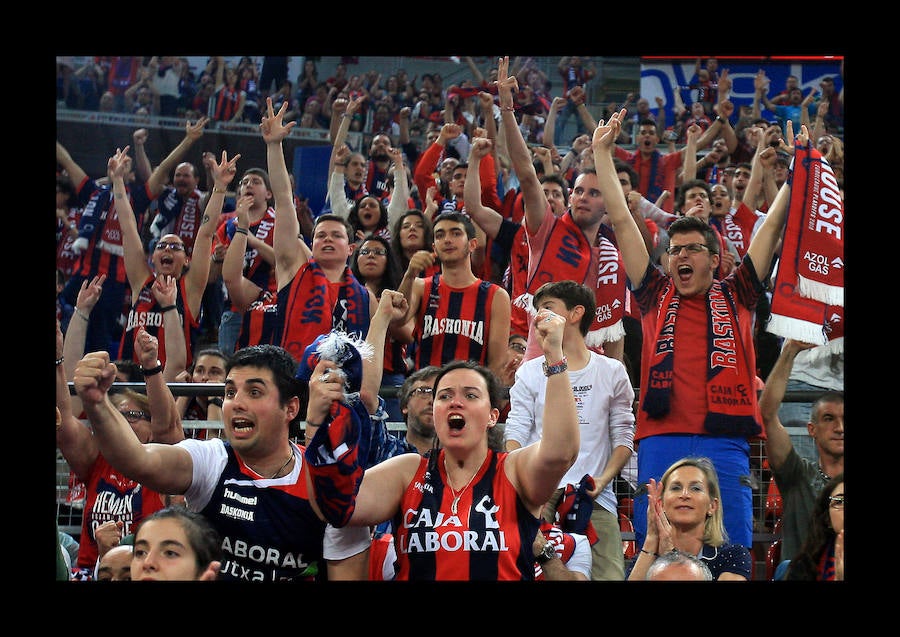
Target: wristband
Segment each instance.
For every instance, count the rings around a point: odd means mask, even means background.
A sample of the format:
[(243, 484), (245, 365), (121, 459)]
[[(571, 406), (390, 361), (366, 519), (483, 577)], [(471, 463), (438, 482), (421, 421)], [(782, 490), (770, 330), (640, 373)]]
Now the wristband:
[(567, 359), (564, 355), (561, 360), (553, 365), (549, 365), (546, 360), (541, 364), (545, 375), (547, 377), (561, 373), (567, 370), (568, 366)]
[(234, 232), (237, 234), (241, 234), (248, 235), (248, 229), (239, 227), (240, 226), (235, 225), (235, 227)]
[(174, 304), (163, 307), (161, 307), (159, 311), (162, 315), (163, 314), (171, 310), (177, 310), (177, 306)]
[(62, 355), (60, 358), (56, 359), (55, 364), (57, 366), (59, 366), (63, 364), (64, 362), (64, 358)]
[(659, 554), (655, 552), (651, 552), (647, 551), (642, 548), (640, 551), (642, 553), (656, 557), (659, 557)]
[(500, 108), (503, 111), (514, 112), (514, 106), (509, 106), (501, 105)]
[(153, 368), (149, 369), (145, 369), (141, 366), (141, 372), (145, 378), (151, 376), (159, 374), (163, 371), (163, 366), (161, 362), (157, 359), (157, 366)]
[(209, 398), (207, 402), (212, 405), (214, 405), (220, 408), (222, 408), (223, 404), (223, 398), (221, 397), (215, 396), (217, 397)]
[(76, 307), (75, 306), (74, 310), (76, 314), (84, 320), (84, 321), (89, 322), (89, 317)]

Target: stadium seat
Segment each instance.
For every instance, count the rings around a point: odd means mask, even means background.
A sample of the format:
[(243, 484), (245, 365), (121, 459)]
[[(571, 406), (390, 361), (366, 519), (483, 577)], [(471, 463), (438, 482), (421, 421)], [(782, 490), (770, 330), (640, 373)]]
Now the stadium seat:
[[(637, 552), (636, 541), (632, 539), (633, 540), (623, 540), (623, 554), (626, 561), (632, 560), (635, 556)], [(620, 512), (619, 516), (620, 532), (630, 532), (633, 538), (634, 528), (630, 518)]]

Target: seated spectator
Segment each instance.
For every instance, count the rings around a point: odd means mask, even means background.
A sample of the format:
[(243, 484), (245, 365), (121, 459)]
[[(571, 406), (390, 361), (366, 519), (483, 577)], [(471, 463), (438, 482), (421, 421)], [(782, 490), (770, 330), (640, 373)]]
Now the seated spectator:
[(664, 553), (674, 548), (700, 557), (708, 566), (715, 580), (750, 581), (752, 572), (752, 561), (748, 549), (741, 545), (729, 543), (723, 520), (723, 512), (718, 477), (709, 458), (687, 457), (673, 463), (663, 475), (659, 484), (652, 477), (648, 485), (647, 530), (644, 543), (628, 577), (629, 581), (646, 579), (651, 564)]

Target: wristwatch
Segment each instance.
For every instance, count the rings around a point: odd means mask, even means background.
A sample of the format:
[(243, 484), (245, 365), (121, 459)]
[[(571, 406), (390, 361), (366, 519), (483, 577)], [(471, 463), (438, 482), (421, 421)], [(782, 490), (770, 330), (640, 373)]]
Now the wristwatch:
[(540, 553), (535, 557), (535, 561), (541, 564), (544, 564), (552, 559), (556, 556), (556, 551), (552, 543), (548, 541), (544, 544)]
[(546, 358), (542, 364), (544, 374), (548, 377), (566, 371), (568, 367), (567, 358), (564, 356), (560, 361), (552, 365), (548, 365)]

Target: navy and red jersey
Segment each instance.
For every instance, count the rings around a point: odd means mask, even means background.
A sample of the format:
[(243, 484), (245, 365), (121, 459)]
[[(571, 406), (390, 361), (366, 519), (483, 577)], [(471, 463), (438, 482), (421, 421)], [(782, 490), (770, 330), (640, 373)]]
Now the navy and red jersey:
[[(122, 232), (110, 186), (99, 186), (96, 181), (86, 177), (76, 189), (77, 202), (83, 207), (79, 226), (79, 236), (88, 239), (88, 247), (81, 255), (75, 269), (75, 274), (88, 280), (105, 273), (107, 278), (123, 284), (128, 284), (123, 255)], [(138, 228), (142, 227), (144, 212), (151, 201), (155, 199), (151, 194), (145, 183), (137, 182), (126, 188), (137, 223)]]
[[(151, 273), (137, 294), (132, 293), (132, 304), (128, 314), (128, 319), (121, 339), (119, 358), (140, 362), (134, 343), (136, 328), (143, 326), (148, 333), (158, 338), (159, 345), (158, 354), (159, 361), (164, 364), (166, 359), (164, 317), (159, 304), (153, 295), (152, 288), (155, 281), (155, 275)], [(186, 367), (191, 366), (193, 346), (199, 332), (199, 319), (192, 315), (186, 301), (187, 296), (185, 279), (182, 275), (177, 282), (178, 290), (176, 300), (176, 306), (183, 326), (186, 348)]]
[(267, 291), (262, 291), (258, 299), (251, 304), (242, 314), (242, 322), (239, 335), (236, 344), (236, 350), (250, 345), (269, 344), (278, 344), (278, 310), (277, 295)]
[(236, 114), (240, 102), (240, 98), (243, 93), (239, 88), (224, 85), (210, 97), (208, 114), (211, 120), (225, 122), (232, 120)]
[(508, 453), (489, 450), (486, 459), (469, 485), (455, 495), (449, 487), (444, 467), (444, 453), (442, 449), (431, 469), (427, 456), (421, 459), (419, 469), (403, 495), (399, 512), (393, 521), (397, 559), (397, 580), (431, 580), (500, 581), (533, 580), (535, 576), (533, 542), (541, 523), (526, 507), (503, 470)]
[(474, 360), (487, 366), (491, 311), (494, 294), (501, 287), (489, 281), (478, 279), (466, 288), (454, 288), (444, 283), (442, 274), (436, 274), (424, 281), (424, 287), (416, 322), (416, 368), (420, 369), (428, 365), (440, 366), (454, 360)]
[[(243, 275), (259, 287), (274, 294), (277, 287), (274, 265), (264, 260), (258, 250), (249, 246), (249, 241), (244, 256)], [(275, 216), (274, 208), (269, 207), (260, 221), (249, 226), (248, 232), (268, 245), (273, 247)], [(216, 231), (216, 241), (228, 247), (233, 239), (237, 220), (235, 216), (219, 225)], [(241, 311), (232, 305), (231, 310), (235, 312)]]

